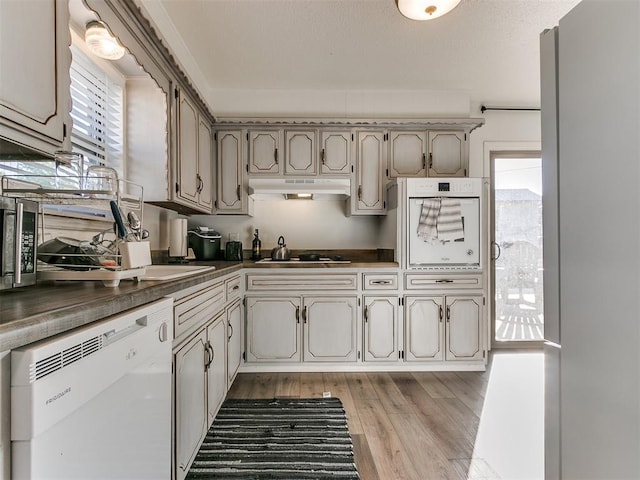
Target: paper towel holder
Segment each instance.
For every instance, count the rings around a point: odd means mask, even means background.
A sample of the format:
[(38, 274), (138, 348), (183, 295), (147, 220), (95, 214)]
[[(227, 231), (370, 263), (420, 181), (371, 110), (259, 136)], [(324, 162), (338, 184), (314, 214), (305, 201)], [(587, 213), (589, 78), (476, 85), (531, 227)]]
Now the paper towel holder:
[(169, 263), (189, 263), (185, 258), (188, 254), (187, 223), (187, 219), (178, 218), (176, 219), (171, 219), (169, 226), (169, 236), (168, 259)]

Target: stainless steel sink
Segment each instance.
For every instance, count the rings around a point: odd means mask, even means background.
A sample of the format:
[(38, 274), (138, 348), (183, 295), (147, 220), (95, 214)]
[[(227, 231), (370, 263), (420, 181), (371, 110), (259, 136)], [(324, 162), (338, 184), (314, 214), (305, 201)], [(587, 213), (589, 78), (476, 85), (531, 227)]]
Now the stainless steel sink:
[(138, 279), (143, 280), (171, 280), (209, 271), (214, 270), (215, 266), (191, 265), (149, 265), (145, 267), (145, 274)]

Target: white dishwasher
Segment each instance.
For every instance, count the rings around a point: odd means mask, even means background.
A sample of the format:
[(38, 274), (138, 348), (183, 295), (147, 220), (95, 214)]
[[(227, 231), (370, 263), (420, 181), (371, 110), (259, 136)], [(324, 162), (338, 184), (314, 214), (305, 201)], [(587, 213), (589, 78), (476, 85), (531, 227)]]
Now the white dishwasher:
[(11, 420), (12, 476), (13, 480), (32, 479), (84, 479), (159, 480), (171, 478), (171, 437), (172, 299), (166, 298), (75, 330), (11, 351)]

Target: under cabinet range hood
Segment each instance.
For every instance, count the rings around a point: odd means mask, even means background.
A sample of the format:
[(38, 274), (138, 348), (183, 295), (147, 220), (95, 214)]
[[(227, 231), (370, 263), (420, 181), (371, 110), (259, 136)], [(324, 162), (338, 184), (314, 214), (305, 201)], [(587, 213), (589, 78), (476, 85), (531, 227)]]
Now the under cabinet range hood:
[(300, 198), (306, 198), (302, 194), (310, 194), (315, 199), (328, 199), (334, 197), (340, 197), (345, 198), (350, 196), (350, 178), (298, 178), (253, 178), (249, 179), (249, 194), (255, 199), (277, 199), (292, 198), (295, 194), (300, 194)]

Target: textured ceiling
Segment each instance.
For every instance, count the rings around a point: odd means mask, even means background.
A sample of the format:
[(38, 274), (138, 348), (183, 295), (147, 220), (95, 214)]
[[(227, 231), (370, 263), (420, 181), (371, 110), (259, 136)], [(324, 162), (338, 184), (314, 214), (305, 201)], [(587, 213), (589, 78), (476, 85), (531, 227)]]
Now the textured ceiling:
[(156, 22), (166, 41), (202, 90), (437, 90), (466, 92), (472, 101), (532, 105), (539, 104), (539, 33), (555, 25), (579, 0), (465, 0), (449, 14), (427, 23), (408, 20), (398, 12), (394, 0), (138, 0), (152, 20)]

